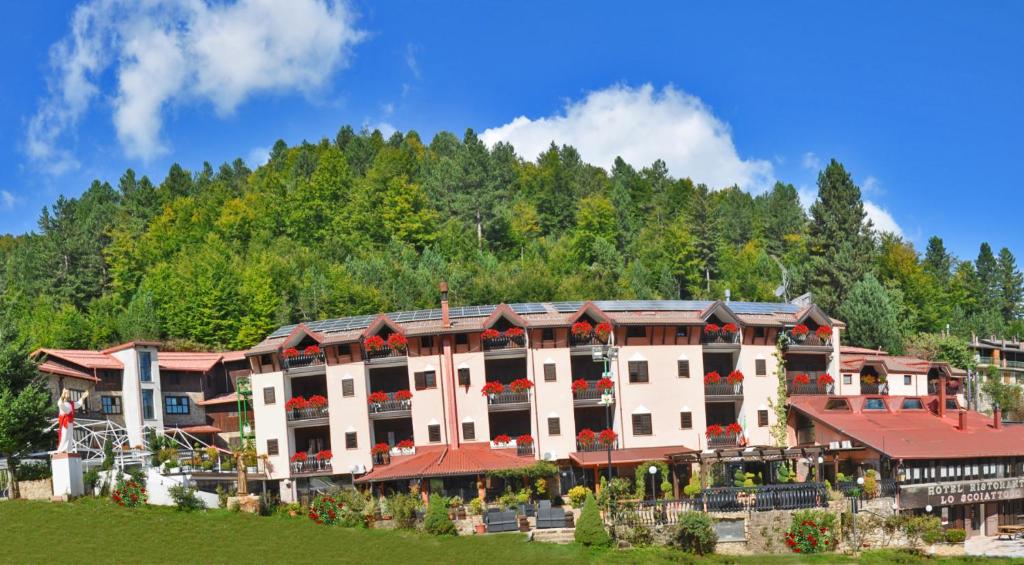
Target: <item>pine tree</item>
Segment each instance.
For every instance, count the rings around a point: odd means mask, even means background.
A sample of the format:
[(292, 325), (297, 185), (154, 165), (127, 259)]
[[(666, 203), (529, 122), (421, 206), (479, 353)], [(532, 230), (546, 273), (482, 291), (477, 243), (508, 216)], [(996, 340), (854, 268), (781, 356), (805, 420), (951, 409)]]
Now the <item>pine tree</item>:
[(937, 236), (933, 236), (929, 239), (923, 262), (924, 269), (940, 283), (944, 287), (948, 284), (952, 275), (953, 261), (953, 256), (945, 249), (943, 240)]
[[(17, 476), (18, 463), (26, 454), (45, 448), (49, 435), (46, 431), (48, 418), (52, 410), (48, 393), (39, 381), (35, 364), (29, 357), (30, 350), (25, 339), (18, 335), (13, 325), (5, 319), (0, 319), (0, 457), (5, 458), (12, 477)], [(19, 498), (17, 481), (11, 481), (11, 498)]]
[(1014, 256), (1007, 247), (1003, 247), (1000, 251), (997, 263), (997, 275), (999, 288), (1000, 308), (1004, 321), (1009, 322), (1017, 319), (1020, 313), (1021, 302), (1024, 297), (1024, 275), (1017, 269)]
[(575, 529), (575, 541), (586, 546), (605, 546), (609, 544), (611, 540), (605, 528), (601, 518), (597, 503), (592, 493), (588, 492), (580, 517)]
[(848, 324), (846, 335), (848, 344), (874, 349), (878, 348), (893, 353), (901, 353), (906, 334), (906, 328), (901, 293), (887, 289), (871, 274), (866, 274), (862, 280), (853, 285), (838, 310), (838, 316)]

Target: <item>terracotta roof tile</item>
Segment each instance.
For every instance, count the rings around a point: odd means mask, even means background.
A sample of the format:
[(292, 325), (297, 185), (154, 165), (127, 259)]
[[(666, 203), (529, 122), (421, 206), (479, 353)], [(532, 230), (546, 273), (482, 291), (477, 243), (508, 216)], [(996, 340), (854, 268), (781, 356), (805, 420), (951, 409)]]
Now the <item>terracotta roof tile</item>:
[(89, 374), (73, 368), (65, 366), (48, 359), (37, 367), (40, 372), (95, 382), (99, 382), (99, 379)]
[(238, 397), (237, 393), (233, 392), (227, 394), (207, 399), (199, 400), (194, 403), (197, 405), (204, 406), (226, 404), (233, 404), (237, 403)]
[(193, 372), (207, 372), (211, 370), (222, 360), (222, 353), (190, 352), (158, 352), (158, 362), (161, 369), (172, 371)]
[[(696, 450), (683, 446), (659, 446), (653, 447), (631, 448), (612, 450), (612, 461), (613, 465), (637, 464), (653, 460), (667, 460), (670, 454), (696, 453)], [(587, 452), (570, 452), (570, 459), (582, 467), (607, 467), (607, 451), (591, 451)]]
[(537, 462), (531, 457), (520, 457), (515, 454), (515, 450), (499, 449), (491, 449), (488, 442), (462, 444), (459, 448), (449, 448), (433, 446), (417, 448), (417, 453), (411, 456), (393, 457), (389, 465), (375, 466), (370, 472), (355, 481), (360, 483), (419, 478), (482, 474), (487, 472), (527, 467)]
[(83, 350), (57, 349), (40, 349), (31, 354), (35, 358), (40, 352), (51, 357), (55, 357), (74, 364), (91, 369), (123, 369), (123, 364), (117, 359), (102, 352)]

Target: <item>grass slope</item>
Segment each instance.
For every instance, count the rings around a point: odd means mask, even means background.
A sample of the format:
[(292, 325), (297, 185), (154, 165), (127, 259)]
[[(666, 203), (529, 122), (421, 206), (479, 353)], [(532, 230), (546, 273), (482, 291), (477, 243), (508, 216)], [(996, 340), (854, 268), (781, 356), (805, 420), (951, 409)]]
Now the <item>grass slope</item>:
[[(587, 549), (575, 545), (563, 546), (526, 542), (524, 535), (508, 534), (438, 538), (417, 533), (318, 526), (306, 518), (260, 517), (217, 510), (184, 514), (170, 508), (123, 509), (105, 500), (87, 499), (68, 504), (20, 501), (0, 503), (0, 561), (14, 563), (50, 562), (71, 557), (77, 562), (156, 563), (340, 563), (351, 562), (368, 563), (554, 563), (607, 562), (630, 563), (689, 562), (691, 558), (674, 550), (663, 548), (622, 551)], [(738, 558), (715, 556), (710, 562), (752, 564), (853, 562), (850, 558), (834, 555), (808, 557), (791, 555)], [(880, 563), (931, 561), (889, 552), (869, 554), (860, 559), (864, 563)], [(969, 562), (996, 563), (992, 560), (946, 560), (942, 563)]]

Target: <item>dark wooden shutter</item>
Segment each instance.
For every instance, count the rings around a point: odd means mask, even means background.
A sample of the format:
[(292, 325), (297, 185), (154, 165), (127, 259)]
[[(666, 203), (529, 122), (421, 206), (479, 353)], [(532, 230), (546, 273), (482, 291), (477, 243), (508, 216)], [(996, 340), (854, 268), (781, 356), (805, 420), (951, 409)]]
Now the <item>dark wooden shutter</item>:
[(357, 449), (357, 432), (345, 432), (345, 441), (346, 449)]
[(544, 378), (546, 382), (552, 382), (557, 380), (556, 365), (553, 363), (546, 363), (544, 366)]
[(265, 387), (263, 390), (263, 399), (265, 405), (273, 405), (276, 401), (276, 395), (274, 387)]
[(767, 371), (766, 368), (766, 360), (762, 359), (757, 359), (755, 362), (755, 372), (756, 376), (766, 376)]
[(350, 397), (354, 396), (354, 379), (348, 378), (342, 380), (342, 391), (344, 397)]
[(652, 419), (651, 414), (632, 414), (633, 434), (636, 436), (641, 436), (652, 435), (653, 432), (652, 427)]
[(549, 417), (548, 420), (549, 435), (554, 436), (560, 435), (560, 419), (557, 417)]
[(678, 376), (681, 378), (690, 378), (689, 360), (678, 360), (677, 363)]
[(414, 372), (414, 382), (416, 390), (422, 390), (426, 388), (425, 373), (423, 372)]
[(765, 427), (769, 425), (769, 415), (768, 410), (762, 409), (757, 411), (758, 419), (758, 425), (761, 427)]
[(458, 378), (460, 386), (471, 386), (470, 368), (458, 368)]
[(463, 439), (468, 441), (471, 440), (475, 440), (475, 424), (472, 422), (463, 422), (462, 427)]
[(648, 368), (647, 361), (629, 361), (629, 378), (631, 383), (644, 383), (649, 382)]
[(279, 454), (279, 447), (277, 439), (267, 439), (267, 454), (271, 456), (275, 456)]
[(432, 443), (436, 443), (441, 441), (441, 430), (439, 424), (433, 424), (428, 426), (428, 441)]
[(687, 411), (679, 413), (681, 417), (680, 424), (682, 429), (692, 429), (692, 412)]

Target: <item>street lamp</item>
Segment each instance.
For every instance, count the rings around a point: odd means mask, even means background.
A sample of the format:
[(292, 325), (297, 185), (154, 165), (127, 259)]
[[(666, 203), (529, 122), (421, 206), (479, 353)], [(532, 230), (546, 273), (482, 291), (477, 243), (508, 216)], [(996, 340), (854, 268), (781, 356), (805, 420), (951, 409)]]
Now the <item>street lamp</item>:
[(652, 502), (657, 500), (655, 489), (655, 476), (658, 471), (658, 467), (654, 465), (651, 465), (648, 470), (649, 474), (651, 475), (652, 495)]

